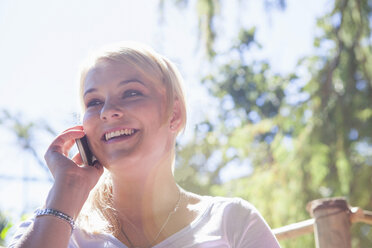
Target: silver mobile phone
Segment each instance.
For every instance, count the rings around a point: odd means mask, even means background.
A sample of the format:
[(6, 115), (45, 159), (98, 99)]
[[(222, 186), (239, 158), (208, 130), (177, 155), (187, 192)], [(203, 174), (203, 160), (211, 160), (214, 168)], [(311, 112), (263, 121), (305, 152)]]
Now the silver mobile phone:
[(93, 166), (94, 162), (97, 160), (90, 149), (88, 143), (87, 137), (85, 136), (81, 137), (83, 138), (77, 139), (75, 140), (78, 149), (84, 164), (86, 165)]

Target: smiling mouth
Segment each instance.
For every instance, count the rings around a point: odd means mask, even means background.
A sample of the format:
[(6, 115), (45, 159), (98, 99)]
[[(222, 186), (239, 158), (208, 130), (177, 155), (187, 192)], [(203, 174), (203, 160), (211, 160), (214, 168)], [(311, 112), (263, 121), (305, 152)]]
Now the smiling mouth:
[(126, 129), (119, 130), (111, 132), (106, 133), (103, 135), (103, 139), (104, 141), (108, 141), (113, 139), (125, 136), (127, 137), (131, 136), (139, 130), (134, 129), (130, 129), (126, 128)]

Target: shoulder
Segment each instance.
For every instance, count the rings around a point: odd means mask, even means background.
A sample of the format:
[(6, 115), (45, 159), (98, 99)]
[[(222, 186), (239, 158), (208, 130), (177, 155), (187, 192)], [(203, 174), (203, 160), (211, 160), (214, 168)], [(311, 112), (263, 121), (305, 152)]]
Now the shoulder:
[(26, 220), (20, 223), (17, 228), (13, 236), (12, 237), (10, 244), (9, 243), (8, 247), (11, 248), (15, 247), (22, 237), (29, 227), (30, 226), (31, 226), (34, 221), (34, 217), (31, 217)]
[(211, 202), (210, 209), (212, 218), (221, 218), (225, 235), (229, 242), (234, 247), (280, 247), (269, 226), (254, 205), (247, 201), (241, 198), (211, 197), (206, 197), (205, 200), (209, 200)]
[(254, 205), (247, 201), (240, 198), (230, 198), (218, 197), (214, 200), (215, 202), (215, 207), (224, 209), (224, 216), (227, 226), (234, 229), (238, 228), (242, 230), (255, 230), (260, 231), (260, 229), (268, 227), (264, 219)]
[(237, 197), (232, 198), (228, 197), (214, 196), (201, 196), (192, 194), (190, 198), (194, 200), (189, 201), (189, 208), (197, 209), (209, 212), (215, 215), (218, 213), (222, 213), (226, 218), (226, 216), (231, 217), (238, 216), (241, 218), (244, 214), (244, 216), (249, 217), (250, 215), (259, 214), (257, 209), (253, 205), (247, 201)]
[(258, 213), (258, 210), (252, 204), (247, 201), (237, 197), (232, 198), (224, 197), (219, 197), (203, 196), (203, 201), (208, 201), (211, 207), (214, 211), (224, 211), (225, 215), (227, 215), (230, 217), (238, 216), (242, 217), (242, 215), (248, 217), (253, 214), (253, 215)]

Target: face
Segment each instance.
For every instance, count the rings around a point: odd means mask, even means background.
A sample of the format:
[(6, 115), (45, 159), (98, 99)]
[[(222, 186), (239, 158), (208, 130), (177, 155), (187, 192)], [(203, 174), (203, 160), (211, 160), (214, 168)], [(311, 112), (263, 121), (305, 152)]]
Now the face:
[(83, 125), (89, 141), (91, 149), (100, 162), (109, 169), (112, 166), (123, 164), (140, 164), (141, 161), (154, 161), (159, 160), (166, 155), (170, 151), (172, 142), (172, 133), (170, 129), (170, 123), (166, 115), (166, 95), (165, 87), (156, 79), (141, 74), (134, 68), (129, 65), (111, 62), (102, 63), (89, 71), (85, 79), (83, 100), (86, 108), (83, 121)]

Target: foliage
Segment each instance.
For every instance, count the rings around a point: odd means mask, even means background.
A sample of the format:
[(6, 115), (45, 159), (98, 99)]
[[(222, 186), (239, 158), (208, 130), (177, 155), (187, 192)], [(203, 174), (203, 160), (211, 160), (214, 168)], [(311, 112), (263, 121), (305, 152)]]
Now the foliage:
[[(317, 49), (316, 54), (302, 59), (294, 72), (286, 76), (274, 75), (265, 61), (247, 61), (248, 54), (252, 46), (257, 46), (254, 28), (244, 27), (229, 51), (216, 52), (212, 62), (210, 73), (202, 80), (213, 96), (220, 100), (220, 115), (218, 121), (207, 120), (196, 128), (194, 140), (180, 149), (176, 175), (181, 184), (190, 189), (203, 193), (240, 196), (254, 203), (273, 228), (310, 218), (305, 208), (308, 202), (318, 198), (338, 196), (345, 196), (351, 204), (366, 209), (372, 209), (372, 167), (370, 150), (372, 145), (372, 76), (371, 72), (372, 64), (371, 24), (372, 8), (370, 1), (354, 0), (335, 0), (333, 11), (318, 19), (319, 35), (314, 38), (314, 45)], [(353, 226), (353, 247), (370, 247), (372, 243), (372, 232), (370, 227), (361, 224)], [(251, 174), (224, 184), (219, 180), (220, 172), (233, 164), (252, 168)], [(315, 247), (311, 234), (294, 240), (282, 242), (282, 247)], [(306, 70), (307, 78), (299, 73)]]
[(7, 235), (9, 230), (12, 226), (12, 224), (8, 219), (8, 218), (4, 213), (0, 213), (0, 246), (3, 245), (5, 245), (5, 241), (6, 235)]
[[(215, 42), (218, 37), (218, 28), (216, 24), (216, 20), (220, 15), (220, 9), (223, 8), (222, 4), (225, 3), (229, 4), (228, 1), (216, 0), (196, 0), (196, 9), (198, 21), (198, 35), (202, 45), (201, 47), (205, 49), (205, 53), (209, 61), (213, 61), (216, 55)], [(166, 2), (170, 2), (174, 4), (178, 7), (182, 9), (186, 9), (190, 5), (189, 0), (173, 0), (169, 1), (163, 0), (159, 0), (159, 6), (163, 17), (164, 15), (164, 7)], [(281, 9), (285, 9), (286, 5), (286, 0), (264, 0), (263, 3), (266, 10), (269, 11), (274, 8)], [(239, 5), (243, 5), (246, 1), (239, 0)]]
[(37, 140), (35, 138), (36, 136), (41, 135), (40, 132), (45, 133), (49, 135), (56, 136), (56, 133), (50, 125), (43, 120), (33, 121), (24, 120), (21, 114), (14, 114), (4, 109), (2, 111), (0, 108), (0, 125), (7, 130), (12, 133), (13, 133), (17, 141), (18, 147), (32, 155), (32, 156), (45, 173), (49, 181), (52, 181), (51, 175), (43, 159), (41, 159), (35, 144)]

